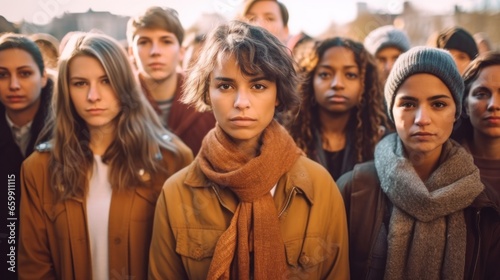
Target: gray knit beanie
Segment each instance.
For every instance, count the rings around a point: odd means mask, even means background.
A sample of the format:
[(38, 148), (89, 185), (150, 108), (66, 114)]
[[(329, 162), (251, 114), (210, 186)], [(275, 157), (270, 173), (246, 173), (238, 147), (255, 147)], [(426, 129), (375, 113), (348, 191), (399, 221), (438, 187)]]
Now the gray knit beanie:
[(374, 55), (382, 49), (388, 47), (394, 47), (398, 49), (402, 52), (406, 52), (410, 47), (410, 42), (408, 36), (403, 31), (398, 29), (391, 25), (387, 25), (378, 28), (370, 32), (366, 37), (364, 41), (364, 46), (370, 54)]
[(455, 115), (456, 119), (460, 116), (462, 105), (462, 99), (464, 88), (464, 82), (458, 71), (455, 63), (448, 51), (435, 48), (421, 46), (412, 48), (408, 51), (398, 57), (387, 79), (384, 92), (389, 118), (394, 122), (392, 111), (396, 93), (399, 88), (408, 77), (415, 74), (424, 73), (432, 74), (437, 77), (447, 86), (451, 93), (456, 105), (456, 111)]

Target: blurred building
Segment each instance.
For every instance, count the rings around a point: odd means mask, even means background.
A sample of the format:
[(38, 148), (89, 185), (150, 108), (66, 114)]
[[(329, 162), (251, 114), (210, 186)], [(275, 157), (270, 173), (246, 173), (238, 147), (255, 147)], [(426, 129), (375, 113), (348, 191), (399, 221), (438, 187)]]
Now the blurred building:
[(0, 15), (0, 33), (9, 32), (11, 32), (18, 33), (19, 31), (18, 27), (14, 24), (10, 22), (4, 17)]
[(53, 19), (49, 24), (41, 26), (26, 22), (22, 22), (20, 32), (25, 34), (42, 33), (49, 33), (60, 40), (67, 33), (71, 31), (82, 31), (86, 32), (91, 31), (95, 31), (104, 33), (120, 41), (126, 40), (126, 25), (129, 17), (116, 15), (106, 12), (94, 11), (90, 9), (86, 12), (82, 13), (65, 13), (60, 17)]
[[(420, 45), (425, 45), (433, 34), (443, 29), (454, 25), (461, 26), (472, 34), (483, 32), (487, 34), (494, 48), (500, 51), (500, 33), (497, 29), (500, 24), (500, 14), (498, 7), (494, 8), (488, 0), (483, 0), (483, 5), (472, 12), (463, 11), (459, 7), (455, 7), (454, 12), (446, 15), (437, 15), (416, 9), (410, 2), (405, 2), (401, 13), (393, 14), (382, 11), (371, 10), (366, 2), (357, 2), (357, 18), (352, 22), (341, 25), (333, 23), (317, 38), (321, 39), (334, 36), (345, 36), (362, 42), (367, 34), (376, 28), (384, 25), (393, 24), (407, 32), (411, 40), (413, 46)], [(65, 34), (71, 31), (85, 31), (98, 30), (109, 35), (126, 45), (126, 23), (130, 17), (116, 15), (106, 12), (99, 12), (90, 9), (85, 13), (66, 13), (61, 16), (52, 20), (49, 24), (41, 26), (26, 22), (20, 23), (18, 28), (0, 16), (0, 31), (7, 30), (26, 34), (41, 33), (49, 33), (60, 40)], [(216, 21), (220, 15), (207, 14), (201, 16), (198, 22), (186, 30), (188, 35), (200, 33), (196, 28), (211, 26), (202, 24)]]
[(403, 11), (398, 14), (392, 14), (370, 10), (365, 2), (359, 2), (357, 5), (358, 14), (356, 19), (349, 23), (342, 25), (332, 24), (319, 38), (323, 38), (335, 36), (345, 36), (359, 41), (363, 41), (367, 34), (378, 27), (385, 25), (392, 24), (406, 32), (410, 38), (413, 46), (422, 45), (427, 45), (430, 38), (436, 33), (448, 27), (455, 26), (459, 26), (474, 34), (480, 32), (487, 34), (494, 49), (500, 50), (500, 34), (497, 27), (500, 26), (500, 12), (487, 5), (482, 7), (478, 11), (470, 12), (462, 11), (459, 7), (455, 7), (453, 13), (445, 15), (437, 15), (424, 11), (417, 10), (410, 2), (403, 3)]

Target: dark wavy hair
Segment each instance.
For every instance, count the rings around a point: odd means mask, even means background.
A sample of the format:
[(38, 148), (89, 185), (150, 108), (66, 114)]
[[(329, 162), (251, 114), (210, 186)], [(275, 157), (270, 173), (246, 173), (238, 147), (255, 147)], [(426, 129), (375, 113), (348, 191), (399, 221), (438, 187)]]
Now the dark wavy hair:
[(209, 34), (200, 52), (198, 60), (188, 71), (184, 87), (182, 102), (192, 105), (200, 112), (212, 110), (208, 100), (210, 80), (210, 76), (214, 69), (225, 59), (233, 54), (242, 73), (249, 76), (253, 76), (257, 73), (262, 73), (271, 80), (276, 82), (277, 88), (277, 97), (279, 104), (276, 108), (275, 116), (294, 109), (300, 105), (300, 98), (296, 90), (299, 79), (294, 67), (294, 62), (287, 49), (279, 40), (265, 29), (235, 20), (219, 26)]
[(461, 115), (459, 119), (456, 123), (454, 132), (453, 132), (451, 137), (459, 142), (468, 141), (472, 141), (473, 133), (474, 129), (468, 116), (466, 112), (467, 101), (471, 88), (472, 84), (476, 81), (480, 74), (483, 69), (491, 66), (500, 65), (500, 52), (496, 51), (490, 51), (482, 54), (472, 61), (466, 69), (463, 75), (464, 85), (465, 85), (462, 103), (462, 110)]
[(306, 154), (310, 155), (314, 150), (314, 130), (316, 129), (321, 132), (321, 128), (319, 116), (319, 105), (315, 100), (315, 96), (313, 84), (316, 70), (319, 62), (328, 49), (335, 47), (342, 47), (351, 50), (354, 55), (356, 64), (360, 70), (360, 77), (362, 84), (363, 91), (361, 99), (358, 105), (352, 109), (349, 121), (346, 126), (347, 134), (353, 135), (354, 143), (355, 162), (361, 162), (373, 159), (374, 148), (376, 144), (380, 139), (381, 135), (380, 131), (381, 127), (388, 127), (387, 118), (384, 112), (384, 108), (382, 96), (383, 89), (379, 81), (377, 69), (374, 59), (365, 49), (361, 43), (346, 38), (338, 37), (334, 37), (317, 42), (309, 56), (304, 57), (299, 63), (300, 71), (303, 75), (303, 81), (299, 88), (302, 100), (300, 110), (291, 124), (287, 125), (292, 136), (295, 140), (297, 144)]

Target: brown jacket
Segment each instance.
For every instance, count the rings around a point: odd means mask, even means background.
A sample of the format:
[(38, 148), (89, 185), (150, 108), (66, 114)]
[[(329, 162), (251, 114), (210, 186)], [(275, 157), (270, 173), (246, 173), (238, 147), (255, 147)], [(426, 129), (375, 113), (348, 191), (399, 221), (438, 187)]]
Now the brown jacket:
[[(62, 202), (54, 203), (54, 195), (49, 183), (48, 165), (50, 152), (35, 152), (23, 163), (21, 179), (22, 198), (21, 203), (21, 219), (19, 261), (19, 279), (77, 279), (88, 280), (92, 279), (92, 272), (89, 239), (86, 223), (86, 205), (84, 199), (68, 199)], [(147, 278), (148, 253), (152, 229), (155, 204), (163, 184), (166, 179), (177, 171), (186, 166), (192, 161), (192, 154), (185, 144), (175, 139), (181, 155), (177, 157), (170, 152), (162, 150), (162, 159), (167, 169), (166, 174), (160, 174), (153, 178), (152, 188), (143, 187), (129, 188), (120, 192), (113, 190), (109, 215), (109, 279), (135, 279), (139, 280)]]
[[(150, 254), (149, 279), (205, 279), (209, 268), (216, 243), (220, 236), (228, 227), (239, 200), (232, 191), (210, 182), (201, 171), (196, 159), (191, 165), (170, 178), (165, 184), (157, 204)], [(336, 185), (329, 174), (321, 165), (301, 156), (292, 169), (278, 181), (274, 197), (279, 216), (289, 270), (288, 279), (349, 279), (348, 246), (346, 218), (342, 199)]]

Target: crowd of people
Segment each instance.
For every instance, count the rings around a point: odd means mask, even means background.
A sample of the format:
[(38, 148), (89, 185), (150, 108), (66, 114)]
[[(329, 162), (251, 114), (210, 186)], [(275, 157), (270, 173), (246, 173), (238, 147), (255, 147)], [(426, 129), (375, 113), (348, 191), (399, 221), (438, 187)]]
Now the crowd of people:
[(289, 14), (284, 3), (274, 0), (245, 0), (235, 18), (187, 34), (175, 9), (152, 6), (128, 20), (126, 46), (100, 31), (72, 31), (60, 40), (48, 34), (0, 34), (0, 174), (9, 180), (8, 190), (0, 195), (3, 208), (0, 217), (13, 225), (0, 230), (1, 261), (10, 263), (9, 279), (500, 279), (500, 52), (493, 49), (483, 33), (474, 35), (456, 25), (431, 34), (427, 46), (414, 46), (405, 32), (391, 25), (377, 27), (361, 42), (346, 37), (314, 38), (303, 33), (294, 35), (288, 31)]

